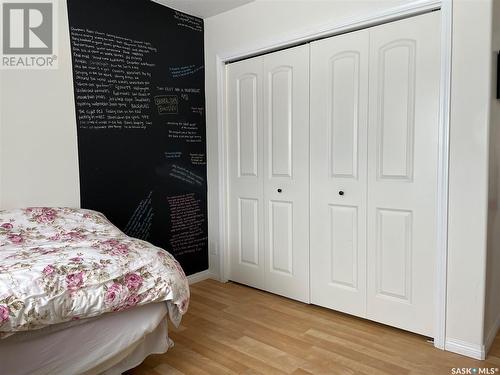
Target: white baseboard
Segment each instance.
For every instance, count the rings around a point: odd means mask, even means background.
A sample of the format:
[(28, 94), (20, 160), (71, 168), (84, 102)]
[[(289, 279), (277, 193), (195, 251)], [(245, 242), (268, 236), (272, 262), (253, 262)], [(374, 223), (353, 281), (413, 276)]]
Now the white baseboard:
[(466, 342), (461, 340), (453, 339), (446, 339), (445, 346), (445, 350), (476, 359), (480, 360), (484, 360), (486, 355), (485, 345), (479, 345)]
[(209, 270), (205, 270), (188, 276), (187, 278), (190, 285), (208, 279), (213, 279), (217, 280), (219, 279), (217, 275)]
[(500, 328), (500, 315), (499, 315), (493, 325), (490, 329), (485, 339), (485, 356), (487, 355), (495, 339)]

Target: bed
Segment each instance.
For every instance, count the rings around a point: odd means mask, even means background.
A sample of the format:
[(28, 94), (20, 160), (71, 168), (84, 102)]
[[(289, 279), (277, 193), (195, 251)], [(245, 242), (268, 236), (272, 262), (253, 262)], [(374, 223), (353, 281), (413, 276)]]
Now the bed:
[(178, 325), (189, 304), (189, 289), (187, 280), (179, 264), (169, 253), (146, 242), (129, 237), (114, 226), (100, 213), (89, 210), (65, 208), (29, 208), (0, 211), (0, 374), (119, 374), (140, 364), (149, 354), (166, 352), (172, 344), (167, 334), (167, 315), (174, 325)]

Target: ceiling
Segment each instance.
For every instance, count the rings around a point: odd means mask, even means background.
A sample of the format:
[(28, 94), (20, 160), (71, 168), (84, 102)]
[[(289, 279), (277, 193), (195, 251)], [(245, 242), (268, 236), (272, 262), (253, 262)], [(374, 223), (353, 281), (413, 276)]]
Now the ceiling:
[(201, 18), (207, 18), (227, 11), (251, 2), (255, 0), (153, 0), (155, 1), (172, 8)]

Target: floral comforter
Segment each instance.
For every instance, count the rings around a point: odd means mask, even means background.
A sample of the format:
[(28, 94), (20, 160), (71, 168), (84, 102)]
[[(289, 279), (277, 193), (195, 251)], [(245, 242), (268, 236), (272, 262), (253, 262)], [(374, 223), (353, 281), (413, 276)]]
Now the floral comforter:
[(93, 317), (109, 312), (120, 311), (134, 306), (167, 300), (170, 318), (177, 326), (186, 310), (189, 302), (189, 289), (187, 280), (181, 267), (169, 253), (146, 242), (129, 237), (115, 227), (100, 213), (88, 210), (64, 208), (29, 208), (12, 210), (0, 210), (0, 338), (22, 331), (32, 330), (67, 321)]

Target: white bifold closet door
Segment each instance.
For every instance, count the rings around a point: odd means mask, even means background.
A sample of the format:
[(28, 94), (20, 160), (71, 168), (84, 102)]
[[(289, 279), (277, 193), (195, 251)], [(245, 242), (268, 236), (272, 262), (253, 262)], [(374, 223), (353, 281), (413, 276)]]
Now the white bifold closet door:
[(339, 310), (426, 335), (433, 336), (434, 296), (434, 271), (436, 260), (436, 220), (440, 53), (439, 13), (434, 12), (313, 43), (311, 48), (311, 298), (313, 303)]
[(434, 336), (435, 295), (434, 291), (437, 254), (437, 232), (436, 228), (440, 76), (440, 17), (438, 11), (428, 14), (384, 25), (373, 29), (370, 35), (370, 70), (368, 152), (368, 215), (367, 219), (368, 269), (367, 314), (368, 318), (429, 336)]
[(362, 315), (366, 309), (366, 212), (367, 178), (367, 134), (369, 35), (367, 29), (312, 43), (311, 48), (311, 297), (312, 303), (353, 314)]
[(263, 137), (263, 66), (261, 57), (230, 64), (227, 69), (228, 147), (229, 222), (230, 272), (229, 278), (236, 281), (258, 288), (264, 289), (264, 227), (263, 212), (264, 208)]
[(230, 266), (229, 279), (302, 301), (309, 302), (309, 46), (306, 45), (230, 64), (227, 69), (228, 117), (229, 230)]

